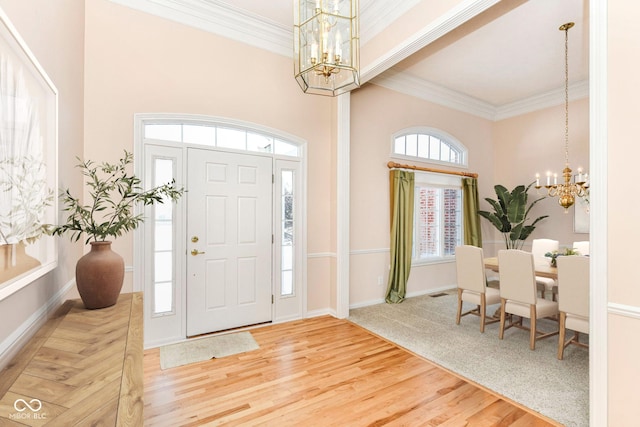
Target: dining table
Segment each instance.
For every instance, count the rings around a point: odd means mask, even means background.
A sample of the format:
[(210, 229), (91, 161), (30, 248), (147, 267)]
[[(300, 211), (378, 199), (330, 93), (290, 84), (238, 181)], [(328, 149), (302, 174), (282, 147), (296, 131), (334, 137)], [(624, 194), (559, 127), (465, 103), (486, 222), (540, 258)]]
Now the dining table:
[[(557, 267), (552, 267), (549, 263), (545, 262), (546, 263), (536, 263), (534, 267), (536, 276), (543, 277), (551, 278), (557, 280), (558, 276), (557, 271)], [(488, 257), (484, 258), (484, 262), (485, 268), (489, 269), (493, 271), (498, 272), (499, 271), (498, 258), (496, 257)]]

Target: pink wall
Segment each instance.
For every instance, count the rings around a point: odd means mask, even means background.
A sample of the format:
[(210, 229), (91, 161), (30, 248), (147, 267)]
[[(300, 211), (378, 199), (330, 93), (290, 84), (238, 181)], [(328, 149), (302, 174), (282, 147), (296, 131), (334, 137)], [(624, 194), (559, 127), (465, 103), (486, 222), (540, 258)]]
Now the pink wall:
[(640, 208), (640, 201), (629, 192), (633, 185), (622, 185), (626, 183), (634, 183), (640, 151), (635, 140), (640, 131), (637, 106), (640, 95), (640, 88), (637, 83), (637, 77), (640, 70), (640, 30), (637, 23), (640, 19), (640, 5), (636, 2), (622, 2), (608, 1), (608, 8), (608, 126), (608, 200), (607, 207), (608, 223), (600, 225), (608, 228), (607, 264), (609, 304), (620, 304), (625, 314), (614, 313), (609, 307), (608, 326), (608, 381), (609, 426), (634, 424), (640, 417), (640, 407), (638, 403), (637, 380), (640, 376), (640, 306), (640, 270), (634, 267), (637, 263), (637, 243), (640, 239), (640, 230), (637, 226)]
[[(452, 135), (469, 149), (469, 172), (479, 173), (479, 189), (481, 196), (493, 190), (494, 160), (492, 142), (492, 122), (386, 89), (372, 84), (368, 84), (352, 93), (351, 150), (351, 228), (350, 237), (351, 241), (350, 304), (360, 304), (384, 298), (388, 273), (389, 253), (389, 186), (387, 161), (391, 160), (391, 135), (408, 127), (425, 126), (439, 129)], [(407, 293), (418, 293), (449, 286), (455, 286), (455, 267), (452, 262), (412, 268)], [(398, 162), (416, 164), (420, 163), (393, 159)], [(383, 286), (378, 285), (378, 279), (382, 275)], [(427, 167), (434, 165), (422, 164)]]
[[(73, 167), (76, 163), (75, 157), (82, 155), (83, 109), (83, 69), (84, 9), (83, 2), (75, 0), (61, 0), (54, 2), (47, 0), (0, 0), (0, 6), (33, 53), (57, 88), (59, 93), (59, 144), (58, 183), (60, 187), (68, 187), (77, 194), (81, 189), (80, 173)], [(82, 254), (82, 245), (70, 243), (67, 239), (60, 238), (59, 243), (58, 267), (38, 280), (0, 302), (0, 344), (3, 344), (15, 334), (25, 332), (19, 329), (32, 321), (40, 314), (47, 316), (46, 308), (56, 294), (74, 279), (76, 261)], [(49, 310), (56, 310), (56, 305)]]
[(362, 46), (361, 53), (361, 63), (362, 69), (365, 69), (380, 58), (385, 56), (390, 51), (394, 50), (398, 45), (411, 38), (446, 13), (459, 4), (464, 2), (458, 0), (422, 0), (401, 17), (392, 23), (372, 39)]
[[(85, 157), (98, 160), (117, 159), (124, 149), (133, 150), (133, 114), (149, 112), (170, 112), (227, 117), (255, 123), (288, 132), (308, 141), (308, 253), (327, 253), (331, 251), (331, 132), (332, 98), (304, 95), (293, 78), (291, 59), (144, 13), (104, 0), (88, 0), (86, 4)], [(309, 309), (327, 308), (330, 284), (324, 278), (309, 274)], [(123, 255), (128, 266), (132, 264), (132, 241), (131, 236), (117, 240), (113, 248)], [(312, 260), (310, 270), (330, 270), (329, 256)]]
[[(558, 106), (503, 120), (494, 124), (495, 181), (510, 189), (520, 184), (527, 185), (535, 180), (535, 172), (540, 173), (542, 182), (546, 177), (547, 170), (558, 173), (558, 179), (562, 180), (562, 172), (565, 162), (564, 140), (565, 134), (565, 110), (564, 105)], [(543, 215), (550, 216), (539, 223), (523, 249), (530, 248), (530, 238), (551, 238), (559, 240), (561, 246), (571, 246), (573, 241), (588, 240), (589, 234), (574, 233), (574, 207), (570, 208), (568, 213), (564, 214), (564, 209), (558, 205), (557, 198), (548, 197), (535, 205), (530, 214), (531, 219)], [(589, 162), (589, 102), (587, 98), (569, 103), (569, 156), (570, 166), (575, 173), (580, 165), (584, 170), (588, 170)], [(543, 187), (538, 192), (532, 187), (529, 192), (529, 200), (547, 195)], [(496, 249), (503, 248), (501, 235), (494, 230), (494, 240), (498, 241)], [(482, 209), (492, 209), (483, 200)], [(492, 198), (496, 198), (492, 190)]]

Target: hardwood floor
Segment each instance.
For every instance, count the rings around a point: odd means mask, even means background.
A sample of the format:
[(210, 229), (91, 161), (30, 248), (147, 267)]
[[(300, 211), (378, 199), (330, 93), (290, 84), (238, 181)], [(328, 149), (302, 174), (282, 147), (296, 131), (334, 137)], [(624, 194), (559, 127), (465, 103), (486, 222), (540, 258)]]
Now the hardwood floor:
[(291, 426), (553, 426), (557, 424), (468, 382), (445, 370), (347, 321), (327, 316), (258, 328), (250, 331), (261, 348), (251, 352), (165, 370), (160, 370), (159, 349), (146, 350), (144, 357), (144, 410), (145, 426), (246, 425)]
[(117, 305), (97, 310), (86, 310), (81, 300), (67, 300), (37, 332), (0, 374), (0, 426), (94, 426), (139, 426), (143, 421), (143, 379), (141, 373), (143, 365), (143, 302), (141, 293), (120, 295)]

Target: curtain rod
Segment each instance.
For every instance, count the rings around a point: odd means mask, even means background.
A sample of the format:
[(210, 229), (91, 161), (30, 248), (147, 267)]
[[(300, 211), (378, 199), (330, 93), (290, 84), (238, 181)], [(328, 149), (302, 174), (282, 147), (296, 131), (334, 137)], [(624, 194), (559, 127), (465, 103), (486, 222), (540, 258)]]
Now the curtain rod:
[(479, 178), (477, 173), (463, 172), (451, 171), (436, 169), (417, 166), (413, 165), (403, 164), (396, 163), (390, 160), (387, 164), (388, 168), (394, 168), (409, 169), (430, 172), (446, 174), (456, 175), (475, 178)]

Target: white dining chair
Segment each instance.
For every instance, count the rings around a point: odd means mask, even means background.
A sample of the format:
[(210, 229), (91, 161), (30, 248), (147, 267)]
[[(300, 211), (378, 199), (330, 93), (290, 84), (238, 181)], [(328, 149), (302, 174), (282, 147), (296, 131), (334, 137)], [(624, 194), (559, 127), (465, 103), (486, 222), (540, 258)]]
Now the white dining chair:
[[(557, 259), (558, 274), (558, 306), (560, 315), (557, 359), (562, 360), (564, 355), (564, 349), (570, 344), (587, 347), (588, 345), (579, 341), (579, 333), (589, 333), (589, 287), (590, 283), (589, 268), (589, 256), (564, 256)], [(573, 337), (565, 341), (566, 329), (574, 331)]]
[[(498, 257), (500, 280), (500, 293), (501, 301), (499, 338), (504, 339), (504, 330), (513, 326), (530, 330), (530, 349), (535, 351), (535, 342), (540, 339), (556, 335), (558, 331), (547, 332), (537, 331), (537, 319), (558, 315), (558, 303), (544, 298), (538, 298), (537, 293), (534, 258), (531, 253), (520, 250), (511, 249), (509, 250), (499, 250)], [(518, 322), (511, 321), (509, 325), (505, 326), (507, 314), (521, 317)], [(523, 327), (522, 318), (530, 318), (530, 328)]]
[[(483, 250), (478, 247), (466, 245), (456, 247), (455, 254), (456, 263), (458, 304), (457, 309), (456, 324), (459, 325), (462, 316), (469, 314), (480, 315), (480, 332), (483, 333), (485, 329), (485, 324), (496, 323), (499, 319), (486, 320), (486, 306), (500, 303), (500, 295), (497, 289), (486, 286), (486, 277), (485, 272)], [(475, 309), (462, 313), (463, 301), (476, 305)]]
[(589, 256), (590, 254), (590, 242), (588, 241), (576, 241), (578, 242), (573, 242), (573, 249), (577, 251), (579, 256), (580, 255), (585, 256)]
[[(559, 250), (559, 243), (557, 240), (547, 239), (534, 239), (532, 242), (532, 248), (531, 253), (533, 254), (535, 263), (538, 264), (550, 263), (551, 258), (545, 257), (545, 253), (557, 251)], [(556, 281), (551, 278), (536, 276), (537, 290), (541, 293), (541, 297), (544, 298), (547, 292), (553, 292), (554, 286), (556, 285)]]

